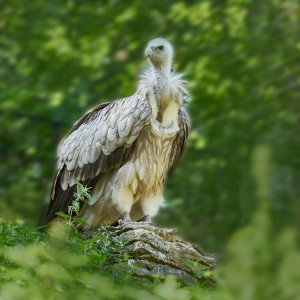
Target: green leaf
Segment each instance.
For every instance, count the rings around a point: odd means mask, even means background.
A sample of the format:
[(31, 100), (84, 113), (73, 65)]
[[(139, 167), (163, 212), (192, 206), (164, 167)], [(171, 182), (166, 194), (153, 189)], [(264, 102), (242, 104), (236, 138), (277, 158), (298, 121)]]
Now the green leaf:
[(56, 215), (64, 219), (69, 219), (69, 215), (68, 215), (65, 213), (61, 211), (58, 212), (54, 214), (56, 214)]
[(73, 219), (76, 223), (80, 223), (79, 224), (88, 226), (89, 224), (85, 219), (77, 217), (74, 217)]

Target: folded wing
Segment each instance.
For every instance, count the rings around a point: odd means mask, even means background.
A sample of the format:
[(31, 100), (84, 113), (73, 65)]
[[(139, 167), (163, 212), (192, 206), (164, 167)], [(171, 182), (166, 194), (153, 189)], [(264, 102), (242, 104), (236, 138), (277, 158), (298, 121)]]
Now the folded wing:
[(182, 155), (185, 149), (187, 142), (190, 129), (190, 119), (188, 113), (184, 107), (181, 107), (178, 112), (178, 124), (180, 129), (173, 143), (172, 149), (170, 157), (169, 169), (172, 171), (173, 168), (177, 161)]
[(54, 217), (57, 211), (66, 211), (72, 200), (72, 197), (76, 189), (76, 183), (80, 182), (92, 187), (102, 174), (121, 166), (127, 161), (133, 151), (133, 148), (137, 139), (144, 127), (148, 125), (151, 114), (151, 106), (147, 100), (137, 94), (130, 97), (121, 99), (113, 102), (101, 104), (95, 107), (78, 120), (71, 130), (59, 145), (57, 153), (57, 169), (51, 192), (51, 200), (45, 218), (45, 222), (49, 222)]

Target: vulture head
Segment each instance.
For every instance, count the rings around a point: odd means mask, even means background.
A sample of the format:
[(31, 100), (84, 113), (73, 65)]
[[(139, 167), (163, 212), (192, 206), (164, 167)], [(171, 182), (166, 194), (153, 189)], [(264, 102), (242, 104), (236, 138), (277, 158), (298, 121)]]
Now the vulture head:
[(148, 44), (145, 51), (145, 55), (153, 66), (158, 68), (161, 67), (171, 67), (173, 55), (173, 49), (170, 43), (166, 40), (162, 38), (158, 38), (151, 40)]

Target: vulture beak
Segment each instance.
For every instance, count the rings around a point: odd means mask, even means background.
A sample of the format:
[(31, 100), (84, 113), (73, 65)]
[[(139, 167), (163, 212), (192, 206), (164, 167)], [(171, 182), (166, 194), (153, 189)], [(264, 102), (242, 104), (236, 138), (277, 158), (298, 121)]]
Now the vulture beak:
[(150, 46), (146, 48), (145, 53), (145, 57), (149, 58), (150, 57), (151, 57), (154, 51), (154, 47), (152, 45), (150, 48)]

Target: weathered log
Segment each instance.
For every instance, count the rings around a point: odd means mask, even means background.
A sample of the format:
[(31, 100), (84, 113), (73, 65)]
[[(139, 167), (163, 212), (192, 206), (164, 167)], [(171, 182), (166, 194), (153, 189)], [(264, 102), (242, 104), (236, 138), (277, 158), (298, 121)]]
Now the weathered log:
[(143, 278), (152, 279), (160, 276), (173, 275), (179, 280), (185, 284), (194, 284), (203, 283), (209, 285), (213, 285), (214, 281), (211, 275), (211, 270), (215, 267), (216, 261), (214, 257), (205, 253), (200, 247), (184, 240), (176, 235), (176, 229), (159, 228), (149, 224), (141, 223), (135, 223), (125, 224), (114, 227), (112, 226), (106, 228), (112, 235), (120, 239), (124, 242), (127, 253), (130, 257), (127, 263), (128, 268), (130, 268), (134, 275)]

